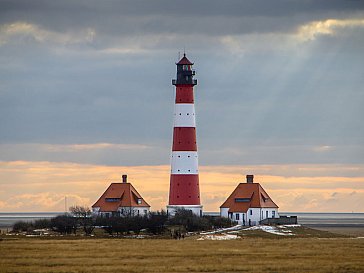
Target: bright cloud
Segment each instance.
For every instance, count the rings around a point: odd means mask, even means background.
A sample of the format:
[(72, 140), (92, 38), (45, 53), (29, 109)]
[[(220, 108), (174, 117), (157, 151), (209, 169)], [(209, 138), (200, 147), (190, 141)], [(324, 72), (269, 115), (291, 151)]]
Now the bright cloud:
[[(119, 182), (121, 174), (128, 174), (128, 179), (151, 205), (153, 210), (162, 209), (167, 205), (169, 182), (169, 166), (108, 166), (67, 163), (17, 161), (13, 162), (0, 162), (0, 206), (3, 211), (63, 211), (65, 196), (69, 205), (84, 205), (91, 206), (104, 191), (111, 182)], [(200, 173), (202, 203), (205, 211), (218, 211), (219, 207), (239, 183), (245, 182), (245, 174), (255, 174), (255, 181), (261, 183), (272, 198), (280, 207), (280, 211), (320, 211), (324, 212), (335, 211), (363, 211), (360, 205), (364, 194), (364, 176), (348, 177), (320, 176), (319, 173), (329, 172), (332, 166), (320, 166), (321, 170), (317, 170), (318, 166), (302, 165), (268, 165), (264, 166), (201, 166)], [(338, 165), (334, 168), (341, 168), (345, 171), (358, 167), (363, 174), (364, 166)], [(303, 176), (290, 176), (290, 168), (297, 169), (304, 169)], [(263, 174), (277, 168), (282, 175), (271, 175)], [(317, 176), (308, 177), (310, 173)]]
[(346, 28), (359, 27), (364, 27), (364, 19), (346, 19), (342, 20), (336, 19), (330, 19), (322, 21), (314, 21), (304, 25), (300, 26), (298, 29), (297, 35), (301, 41), (314, 40), (317, 36), (324, 35), (335, 35), (339, 31), (341, 31)]
[(124, 144), (102, 143), (95, 143), (93, 144), (72, 144), (68, 145), (52, 144), (38, 144), (38, 146), (43, 146), (46, 150), (58, 152), (59, 151), (74, 151), (89, 150), (110, 149), (130, 150), (134, 150), (147, 149), (148, 147), (147, 145), (137, 144)]
[(9, 43), (17, 41), (20, 43), (28, 43), (30, 38), (39, 43), (49, 43), (63, 45), (75, 44), (91, 42), (95, 39), (96, 33), (94, 29), (90, 28), (85, 28), (79, 31), (73, 31), (61, 32), (51, 31), (44, 28), (38, 25), (29, 23), (24, 21), (19, 21), (8, 24), (0, 25), (0, 45)]

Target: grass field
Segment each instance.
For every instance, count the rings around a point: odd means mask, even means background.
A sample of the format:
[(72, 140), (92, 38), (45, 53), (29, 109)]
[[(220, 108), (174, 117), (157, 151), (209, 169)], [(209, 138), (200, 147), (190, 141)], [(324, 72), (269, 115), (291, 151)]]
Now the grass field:
[(237, 240), (225, 241), (213, 241), (150, 239), (56, 239), (22, 238), (8, 238), (0, 241), (0, 272), (264, 272), (364, 272), (364, 239), (352, 238), (285, 238), (281, 239), (253, 238), (248, 237)]

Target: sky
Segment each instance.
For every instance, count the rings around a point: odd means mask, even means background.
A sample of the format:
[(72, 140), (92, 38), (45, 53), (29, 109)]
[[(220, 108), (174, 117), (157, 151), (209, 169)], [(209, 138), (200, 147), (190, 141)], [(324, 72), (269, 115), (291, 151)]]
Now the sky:
[(245, 182), (245, 174), (252, 174), (284, 212), (364, 212), (364, 0), (323, 0), (223, 1), (214, 0), (194, 1), (143, 0), (123, 1), (88, 1), (0, 0), (0, 212), (31, 211), (65, 211), (65, 196), (68, 204), (91, 206), (111, 182), (119, 182), (122, 174), (128, 174), (128, 178), (155, 211), (165, 208), (168, 199), (169, 171), (173, 124), (174, 88), (170, 82), (175, 77), (178, 58), (185, 51), (196, 71), (195, 101), (200, 172), (200, 189), (204, 211), (218, 211), (219, 207), (240, 182)]

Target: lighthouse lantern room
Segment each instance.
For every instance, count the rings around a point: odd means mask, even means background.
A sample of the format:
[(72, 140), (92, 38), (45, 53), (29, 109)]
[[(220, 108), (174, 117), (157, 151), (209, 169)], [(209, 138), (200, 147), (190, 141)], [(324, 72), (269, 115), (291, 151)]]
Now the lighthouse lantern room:
[(169, 203), (167, 207), (167, 211), (170, 215), (174, 215), (177, 209), (185, 209), (190, 210), (197, 215), (202, 215), (202, 206), (200, 200), (197, 147), (196, 136), (195, 111), (194, 102), (194, 92), (193, 87), (197, 84), (197, 80), (192, 78), (196, 72), (192, 69), (193, 63), (189, 61), (185, 54), (177, 64), (177, 78), (172, 80), (172, 84), (175, 85), (176, 95), (175, 99), (174, 118), (173, 139), (171, 159), (170, 192), (169, 190)]

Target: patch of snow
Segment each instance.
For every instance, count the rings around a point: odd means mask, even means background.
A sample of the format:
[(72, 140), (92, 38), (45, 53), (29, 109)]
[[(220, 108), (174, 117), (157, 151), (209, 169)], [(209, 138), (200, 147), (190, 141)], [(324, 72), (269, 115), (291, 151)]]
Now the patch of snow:
[(203, 232), (199, 234), (203, 235), (214, 234), (223, 232), (232, 231), (237, 231), (242, 229), (244, 227), (240, 225), (238, 225), (228, 228), (223, 228), (208, 232)]
[(234, 240), (239, 238), (239, 236), (238, 235), (226, 234), (213, 234), (209, 235), (205, 235), (201, 237), (198, 239), (196, 240)]
[(301, 225), (299, 224), (291, 224), (287, 225), (280, 225), (278, 226), (282, 228), (291, 227), (301, 227)]
[(254, 226), (249, 228), (243, 229), (246, 230), (260, 230), (273, 234), (277, 235), (281, 235), (286, 236), (293, 235), (290, 230), (283, 230), (285, 231), (280, 230), (273, 226), (269, 226), (259, 225), (258, 226)]
[(32, 231), (37, 232), (46, 232), (49, 230), (47, 229), (35, 229)]

